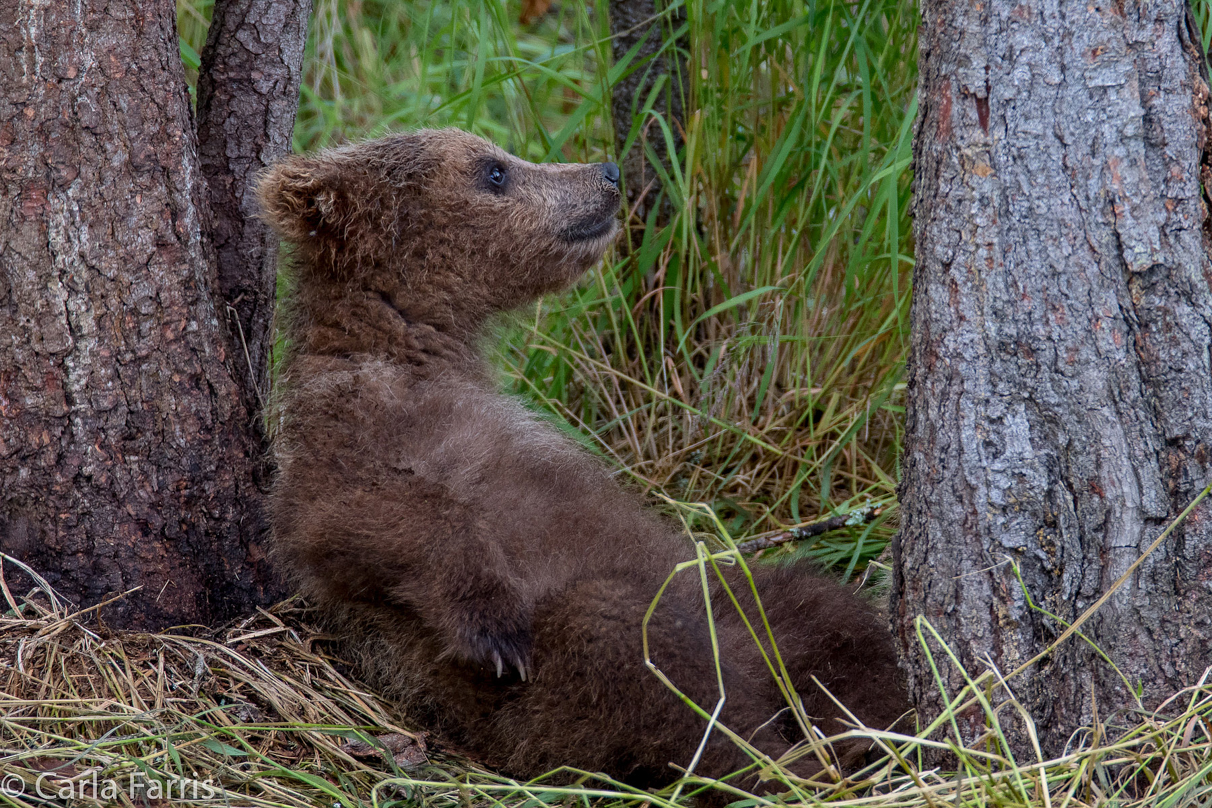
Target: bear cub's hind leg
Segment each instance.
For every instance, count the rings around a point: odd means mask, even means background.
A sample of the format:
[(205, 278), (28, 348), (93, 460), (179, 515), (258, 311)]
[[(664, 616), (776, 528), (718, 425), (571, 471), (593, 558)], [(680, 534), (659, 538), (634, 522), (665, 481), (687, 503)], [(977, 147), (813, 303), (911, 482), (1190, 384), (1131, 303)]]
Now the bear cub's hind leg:
[[(754, 564), (749, 567), (781, 658), (808, 717), (826, 735), (840, 734), (853, 724), (848, 714), (834, 701), (834, 697), (868, 728), (887, 729), (906, 711), (908, 700), (885, 618), (874, 607), (839, 583), (817, 574), (808, 563), (776, 567)], [(728, 583), (756, 629), (762, 627), (749, 585), (738, 569), (725, 572)], [(740, 618), (718, 584), (713, 598), (718, 618), (724, 623), (740, 624)], [(789, 713), (780, 724), (789, 741), (803, 734)], [(844, 758), (853, 758), (854, 749), (837, 749)], [(757, 653), (751, 639), (747, 651)], [(763, 644), (769, 650), (769, 640), (763, 636)], [(870, 746), (863, 742), (861, 753)]]
[[(650, 787), (668, 784), (680, 776), (670, 764), (689, 765), (708, 725), (644, 664), (642, 620), (661, 582), (655, 576), (633, 575), (586, 579), (536, 604), (534, 681), (514, 686), (506, 703), (492, 721), (490, 763), (521, 776), (535, 776), (562, 766), (607, 772), (634, 785)], [(648, 626), (649, 649), (654, 666), (691, 700), (710, 713), (720, 696), (712, 642), (701, 595), (694, 586), (689, 592), (668, 589), (658, 604)], [(770, 721), (781, 706), (767, 698), (767, 687), (751, 677), (749, 667), (734, 663), (733, 646), (737, 639), (729, 629), (720, 627), (721, 666), (727, 700), (719, 721), (774, 759), (789, 749)], [(711, 733), (696, 772), (711, 777), (722, 777), (751, 765), (751, 759), (718, 728)], [(754, 788), (756, 780), (752, 774), (743, 785)]]

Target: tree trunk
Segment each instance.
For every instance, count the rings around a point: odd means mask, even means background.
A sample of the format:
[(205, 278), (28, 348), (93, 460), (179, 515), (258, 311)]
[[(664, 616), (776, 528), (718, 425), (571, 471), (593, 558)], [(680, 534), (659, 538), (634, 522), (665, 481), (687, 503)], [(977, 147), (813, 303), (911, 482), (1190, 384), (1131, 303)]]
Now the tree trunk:
[[(0, 549), (39, 570), (60, 593), (84, 607), (135, 587), (143, 588), (104, 610), (109, 623), (148, 626), (220, 620), (279, 594), (261, 548), (267, 520), (253, 474), (262, 454), (257, 417), (238, 383), (248, 366), (239, 338), (224, 327), (210, 236), (210, 212), (178, 49), (173, 1), (34, 3), (0, 0), (0, 344)], [(222, 189), (242, 198), (247, 171), (223, 185), (224, 171), (209, 167)], [(292, 114), (256, 124), (249, 134), (254, 140), (268, 129), (290, 128)], [(248, 153), (236, 130), (227, 129), (229, 159)]]
[(261, 170), (290, 153), (292, 132), (297, 108), (311, 0), (227, 0), (216, 3), (199, 74), (197, 115), (200, 165), (209, 187), (220, 299), (245, 362), (240, 374), (250, 410), (262, 411), (269, 387), (268, 370), (272, 343), (278, 239), (259, 219), (253, 180)]
[[(940, 696), (915, 632), (915, 616), (924, 614), (973, 676), (993, 665), (1005, 675), (1032, 658), (1066, 627), (1027, 602), (1070, 623), (1106, 591), (1208, 483), (1212, 430), (1212, 302), (1207, 213), (1200, 182), (1208, 125), (1206, 68), (1200, 40), (1183, 2), (1026, 4), (1013, 0), (926, 0), (920, 32), (920, 113), (915, 148), (915, 268), (901, 531), (894, 543), (893, 615), (914, 699), (927, 720), (940, 713)], [(1141, 688), (1145, 707), (1198, 680), (1212, 659), (1212, 513), (1202, 504), (1082, 629), (1118, 667), (1124, 678), (1076, 637), (1008, 684), (1035, 720), (1044, 753), (1056, 756), (1075, 729), (1136, 703), (1131, 689)], [(964, 683), (931, 640), (949, 695)], [(960, 718), (961, 732), (977, 734), (985, 719), (977, 710)], [(1010, 739), (1017, 753), (1033, 755), (1020, 725)]]
[(627, 74), (612, 87), (612, 116), (614, 120), (616, 152), (619, 161), (630, 214), (644, 221), (661, 191), (660, 176), (651, 163), (647, 150), (651, 149), (656, 161), (668, 176), (670, 161), (677, 155), (670, 155), (664, 134), (649, 115), (638, 121), (640, 127), (630, 150), (626, 148), (637, 113), (645, 108), (654, 88), (661, 86), (653, 100), (652, 111), (665, 118), (671, 131), (675, 150), (682, 144), (683, 95), (687, 88), (685, 66), (679, 57), (679, 43), (673, 42), (666, 47), (666, 36), (685, 23), (683, 8), (665, 12), (657, 0), (610, 0), (609, 8), (613, 60), (617, 64), (623, 61), (632, 48), (639, 46), (627, 65)]

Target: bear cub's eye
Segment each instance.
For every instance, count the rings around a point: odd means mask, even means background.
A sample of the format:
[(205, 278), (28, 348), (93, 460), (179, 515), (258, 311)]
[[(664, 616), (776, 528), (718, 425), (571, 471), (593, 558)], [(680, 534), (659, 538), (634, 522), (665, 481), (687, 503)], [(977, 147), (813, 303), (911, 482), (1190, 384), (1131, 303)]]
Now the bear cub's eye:
[(489, 170), (487, 178), (491, 186), (495, 189), (500, 189), (504, 186), (506, 179), (506, 172), (503, 166), (499, 164), (493, 164)]

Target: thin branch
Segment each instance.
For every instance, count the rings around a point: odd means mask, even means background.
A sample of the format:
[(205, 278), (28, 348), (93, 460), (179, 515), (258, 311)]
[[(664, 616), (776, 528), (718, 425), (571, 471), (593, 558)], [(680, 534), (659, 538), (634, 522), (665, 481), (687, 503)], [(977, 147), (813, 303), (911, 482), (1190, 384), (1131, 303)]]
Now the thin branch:
[(822, 520), (785, 531), (761, 536), (738, 544), (737, 547), (743, 554), (776, 547), (791, 542), (815, 537), (845, 527), (855, 526), (871, 522), (881, 515), (884, 509), (880, 507), (865, 506), (850, 513), (832, 516)]

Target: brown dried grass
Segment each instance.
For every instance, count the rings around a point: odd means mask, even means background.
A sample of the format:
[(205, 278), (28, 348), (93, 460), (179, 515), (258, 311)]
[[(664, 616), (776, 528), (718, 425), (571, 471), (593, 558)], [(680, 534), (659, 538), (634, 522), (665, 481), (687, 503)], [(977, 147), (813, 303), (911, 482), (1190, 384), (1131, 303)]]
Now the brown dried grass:
[[(434, 774), (450, 764), (424, 757), (424, 735), (407, 730), (389, 706), (351, 681), (322, 651), (322, 636), (309, 626), (307, 612), (289, 602), (213, 633), (193, 626), (161, 633), (113, 632), (95, 619), (96, 609), (72, 614), (43, 582), (20, 601), (4, 586), (9, 609), (0, 619), (0, 779), (9, 793), (0, 799), (14, 805), (45, 804), (40, 795), (70, 790), (72, 805), (234, 805), (267, 806), (358, 805), (380, 786), (378, 805), (388, 805), (400, 789), (381, 788), (385, 781), (410, 773)], [(394, 734), (408, 740), (412, 755), (395, 755), (376, 739)], [(121, 784), (121, 793), (110, 796), (103, 792), (107, 780)]]
[[(305, 608), (291, 601), (214, 632), (192, 626), (160, 633), (115, 632), (103, 626), (103, 607), (73, 613), (31, 569), (36, 585), (25, 597), (14, 597), (0, 570), (0, 590), (8, 609), (0, 618), (0, 805), (145, 806), (466, 806), (611, 805), (638, 804), (668, 808), (706, 783), (693, 778), (658, 795), (635, 791), (604, 776), (562, 770), (525, 785), (485, 772), (450, 749), (439, 753), (386, 702), (348, 678), (341, 663), (323, 654), (325, 643)], [(952, 806), (1183, 808), (1212, 804), (1212, 684), (1204, 681), (1175, 695), (1161, 710), (1121, 713), (1076, 733), (1069, 754), (1055, 760), (1017, 760), (1002, 747), (1000, 723), (1026, 719), (1006, 682), (988, 691), (988, 673), (970, 677), (981, 686), (952, 696), (952, 711), (915, 734), (878, 732), (859, 727), (847, 732), (871, 738), (887, 756), (852, 777), (797, 780), (781, 769), (771, 772), (791, 789), (776, 802), (730, 789), (743, 805), (791, 804), (909, 808)], [(964, 744), (951, 734), (953, 716), (974, 706), (985, 713), (987, 732)], [(829, 739), (822, 739), (803, 753), (829, 755)], [(924, 763), (948, 754), (947, 771)]]

